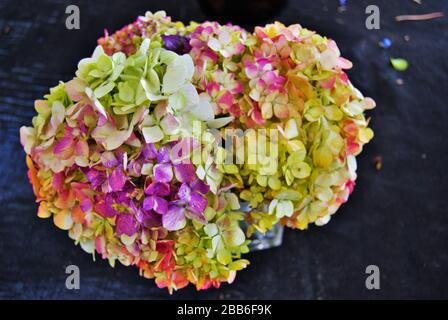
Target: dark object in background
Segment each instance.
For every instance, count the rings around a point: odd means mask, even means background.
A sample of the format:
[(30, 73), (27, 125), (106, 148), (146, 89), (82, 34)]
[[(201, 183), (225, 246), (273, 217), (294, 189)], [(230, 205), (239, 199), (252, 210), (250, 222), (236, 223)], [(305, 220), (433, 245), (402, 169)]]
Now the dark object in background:
[(222, 24), (230, 22), (244, 27), (251, 24), (262, 24), (275, 15), (286, 4), (287, 0), (241, 0), (237, 1), (219, 0), (199, 0), (199, 4), (207, 16), (209, 20), (215, 20)]
[(191, 45), (189, 43), (189, 37), (187, 37), (179, 35), (161, 35), (162, 39), (164, 42), (164, 48), (175, 52), (180, 55), (188, 53), (191, 49)]

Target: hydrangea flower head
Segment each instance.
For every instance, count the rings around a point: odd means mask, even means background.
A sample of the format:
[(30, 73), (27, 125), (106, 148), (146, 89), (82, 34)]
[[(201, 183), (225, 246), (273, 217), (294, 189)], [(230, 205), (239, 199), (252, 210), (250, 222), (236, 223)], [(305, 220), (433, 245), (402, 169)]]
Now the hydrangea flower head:
[[(249, 239), (253, 232), (265, 233), (278, 223), (304, 230), (310, 224), (325, 225), (353, 191), (356, 178), (356, 157), (374, 136), (364, 112), (375, 107), (375, 101), (362, 95), (350, 82), (346, 72), (353, 64), (342, 56), (335, 42), (297, 25), (286, 26), (278, 22), (257, 28), (252, 33), (231, 24), (223, 25), (213, 22), (184, 24), (172, 21), (164, 12), (148, 13), (110, 36), (107, 31), (92, 56), (80, 61), (74, 78), (51, 89), (44, 99), (35, 101), (36, 114), (30, 127), (20, 128), (20, 140), (27, 155), (28, 176), (39, 204), (38, 217), (49, 218), (87, 252), (107, 259), (112, 267), (118, 262), (138, 267), (142, 276), (155, 279), (157, 285), (171, 292), (192, 283), (199, 290), (233, 281), (237, 272), (250, 263), (241, 256), (249, 251)], [(228, 136), (228, 129), (245, 132), (242, 136)], [(251, 209), (248, 213), (240, 209), (240, 202), (247, 202)], [(235, 154), (222, 146), (222, 142), (235, 146)]]

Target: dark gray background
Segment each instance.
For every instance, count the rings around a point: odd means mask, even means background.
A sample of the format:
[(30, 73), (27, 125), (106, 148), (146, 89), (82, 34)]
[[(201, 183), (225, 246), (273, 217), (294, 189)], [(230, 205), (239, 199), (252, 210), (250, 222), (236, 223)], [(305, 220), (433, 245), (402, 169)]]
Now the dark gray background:
[[(238, 274), (234, 284), (202, 292), (189, 287), (170, 296), (151, 281), (139, 277), (137, 269), (119, 266), (112, 270), (104, 260), (95, 262), (69, 239), (66, 233), (54, 227), (52, 221), (37, 219), (33, 193), (26, 177), (24, 153), (19, 143), (19, 126), (29, 125), (34, 114), (33, 100), (39, 98), (60, 80), (70, 80), (80, 58), (90, 55), (105, 26), (112, 32), (148, 10), (164, 9), (177, 21), (202, 21), (209, 18), (195, 0), (121, 1), (108, 0), (62, 1), (56, 0), (34, 1), (0, 0), (0, 298), (40, 299), (169, 298), (269, 298), (273, 299), (386, 298), (448, 298), (448, 203), (446, 171), (448, 163), (446, 135), (447, 113), (447, 50), (448, 46), (447, 17), (431, 21), (396, 23), (393, 17), (400, 14), (448, 11), (448, 1), (424, 0), (420, 7), (411, 0), (383, 1), (347, 1), (347, 11), (337, 12), (338, 0), (288, 1), (269, 21), (278, 20), (288, 24), (297, 22), (336, 40), (344, 56), (353, 61), (354, 67), (349, 73), (351, 80), (363, 92), (377, 101), (377, 108), (370, 113), (376, 136), (359, 158), (359, 176), (355, 192), (328, 225), (322, 228), (312, 227), (306, 232), (286, 230), (282, 247), (248, 255), (252, 265)], [(376, 3), (381, 9), (381, 30), (369, 31), (364, 27), (365, 6)], [(76, 3), (81, 9), (81, 29), (76, 31), (65, 30), (65, 6)], [(81, 271), (81, 289), (76, 291), (65, 290), (65, 265), (77, 264)], [(381, 290), (371, 291), (365, 289), (365, 267), (371, 264), (379, 265), (381, 272)], [(410, 61), (409, 70), (403, 73), (396, 72), (388, 63), (389, 56), (401, 56)], [(379, 48), (378, 41), (384, 37), (392, 38), (393, 46), (387, 50)], [(371, 163), (376, 156), (383, 156), (383, 168), (378, 172)], [(402, 87), (396, 84), (397, 77), (404, 80)], [(406, 34), (411, 38), (407, 43), (403, 38)]]

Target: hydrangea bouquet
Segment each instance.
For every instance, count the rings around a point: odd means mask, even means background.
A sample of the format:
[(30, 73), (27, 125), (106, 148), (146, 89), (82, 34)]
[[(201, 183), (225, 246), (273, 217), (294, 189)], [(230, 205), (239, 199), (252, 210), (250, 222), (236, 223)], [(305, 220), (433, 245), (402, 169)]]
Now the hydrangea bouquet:
[[(285, 26), (279, 23), (256, 27), (252, 34), (237, 26), (209, 22), (184, 24), (172, 21), (164, 12), (148, 13), (112, 35), (106, 32), (92, 56), (80, 61), (74, 78), (51, 89), (44, 99), (35, 101), (36, 114), (30, 127), (22, 127), (19, 134), (27, 156), (28, 175), (39, 205), (38, 217), (52, 218), (56, 226), (69, 232), (69, 236), (87, 252), (107, 259), (112, 267), (118, 259), (121, 264), (137, 266), (144, 277), (154, 278), (159, 287), (166, 287), (171, 292), (192, 283), (200, 290), (233, 281), (237, 272), (250, 263), (241, 256), (249, 251), (250, 238), (254, 232), (265, 233), (279, 224), (305, 230), (309, 224), (324, 225), (353, 191), (356, 177), (356, 156), (373, 136), (363, 112), (376, 106), (374, 100), (364, 97), (350, 82), (345, 71), (353, 65), (341, 56), (336, 43), (298, 25)], [(241, 203), (247, 203), (251, 210), (242, 210)]]

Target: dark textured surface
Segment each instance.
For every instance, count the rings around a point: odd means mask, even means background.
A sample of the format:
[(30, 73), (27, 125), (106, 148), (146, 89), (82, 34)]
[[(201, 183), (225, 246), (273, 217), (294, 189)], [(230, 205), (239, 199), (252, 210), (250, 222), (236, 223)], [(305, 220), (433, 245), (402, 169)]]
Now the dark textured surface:
[[(445, 171), (448, 163), (448, 145), (446, 138), (448, 115), (447, 93), (448, 85), (448, 29), (447, 18), (421, 22), (395, 22), (393, 16), (400, 14), (448, 11), (448, 1), (424, 0), (421, 6), (410, 0), (385, 1), (349, 1), (346, 12), (337, 12), (337, 0), (290, 1), (272, 18), (288, 24), (297, 22), (335, 39), (344, 55), (355, 63), (349, 74), (352, 82), (363, 92), (377, 101), (378, 108), (370, 113), (376, 136), (359, 158), (359, 176), (356, 191), (328, 225), (322, 228), (312, 227), (306, 232), (286, 230), (283, 247), (248, 255), (253, 265), (238, 274), (235, 284), (197, 293), (192, 286), (170, 296), (151, 282), (139, 277), (136, 269), (119, 266), (112, 270), (104, 260), (95, 262), (69, 239), (66, 233), (53, 226), (52, 221), (37, 219), (33, 193), (26, 177), (24, 154), (19, 143), (19, 126), (30, 123), (33, 112), (33, 100), (39, 98), (60, 80), (70, 80), (79, 59), (91, 53), (104, 27), (113, 31), (148, 10), (165, 9), (176, 21), (203, 20), (207, 18), (196, 1), (147, 0), (133, 1), (98, 0), (94, 1), (34, 1), (0, 0), (0, 298), (42, 299), (167, 298), (271, 298), (275, 299), (382, 298), (448, 298), (448, 185)], [(364, 28), (364, 10), (367, 4), (377, 4), (381, 9), (381, 30), (369, 31)], [(65, 6), (76, 3), (81, 9), (81, 29), (76, 31), (65, 30)], [(65, 290), (65, 265), (77, 264), (81, 271), (81, 289), (76, 291)], [(365, 289), (365, 269), (368, 264), (377, 264), (381, 271), (381, 290), (371, 291)], [(388, 63), (389, 55), (406, 57), (411, 67), (404, 73), (395, 72)], [(383, 37), (392, 38), (393, 46), (386, 51), (378, 47), (377, 42)], [(376, 171), (371, 161), (380, 154), (383, 159), (383, 170)], [(396, 78), (403, 78), (404, 85), (396, 85)], [(402, 39), (407, 34), (411, 41)]]

